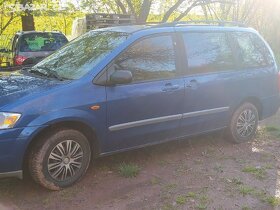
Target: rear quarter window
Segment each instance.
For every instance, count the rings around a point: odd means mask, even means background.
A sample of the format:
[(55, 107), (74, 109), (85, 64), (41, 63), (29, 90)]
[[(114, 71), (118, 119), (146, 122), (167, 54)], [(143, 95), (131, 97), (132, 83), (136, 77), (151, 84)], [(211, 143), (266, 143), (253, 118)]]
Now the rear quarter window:
[(268, 66), (274, 64), (274, 60), (270, 52), (265, 44), (256, 34), (243, 32), (236, 32), (232, 34), (237, 45), (238, 50), (238, 55), (239, 65), (243, 68), (259, 68)]

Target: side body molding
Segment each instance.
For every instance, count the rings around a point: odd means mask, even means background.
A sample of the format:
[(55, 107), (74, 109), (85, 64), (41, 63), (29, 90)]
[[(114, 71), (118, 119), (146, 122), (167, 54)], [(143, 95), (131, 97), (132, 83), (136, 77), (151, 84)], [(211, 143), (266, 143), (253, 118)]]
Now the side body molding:
[(148, 119), (131, 122), (125, 123), (120, 124), (111, 126), (109, 128), (110, 131), (116, 131), (131, 128), (135, 127), (142, 126), (159, 123), (175, 120), (178, 120), (191, 117), (196, 117), (204, 115), (212, 114), (216, 113), (225, 112), (229, 110), (229, 107), (221, 107), (219, 108), (210, 109), (199, 111), (186, 113), (174, 115), (166, 116), (155, 118)]

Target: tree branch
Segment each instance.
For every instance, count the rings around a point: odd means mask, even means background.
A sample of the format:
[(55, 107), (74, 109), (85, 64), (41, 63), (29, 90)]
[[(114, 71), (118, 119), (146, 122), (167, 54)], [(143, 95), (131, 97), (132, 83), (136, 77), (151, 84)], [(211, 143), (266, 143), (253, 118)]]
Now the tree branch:
[(183, 18), (190, 12), (191, 12), (191, 10), (198, 6), (209, 5), (209, 4), (220, 3), (229, 3), (229, 1), (221, 0), (212, 0), (214, 1), (208, 0), (197, 0), (195, 1), (180, 15), (175, 19), (175, 21), (179, 21)]
[(200, 1), (201, 0), (197, 0), (193, 2), (184, 12), (175, 19), (175, 21), (179, 21), (183, 18), (194, 8), (199, 5), (203, 5), (199, 3)]
[(115, 0), (115, 1), (117, 5), (121, 10), (123, 14), (127, 14), (127, 13), (126, 9), (124, 5), (121, 1), (122, 0)]
[(1, 29), (0, 34), (4, 34), (3, 33), (5, 30), (11, 23), (16, 17), (20, 17), (18, 16), (14, 16), (13, 12), (10, 17), (10, 18), (6, 23)]
[(136, 19), (137, 21), (138, 17), (136, 13), (135, 9), (131, 1), (132, 0), (126, 0), (128, 6), (132, 14)]
[(164, 15), (163, 19), (162, 17), (162, 22), (167, 22), (169, 18), (172, 14), (185, 0), (178, 0)]

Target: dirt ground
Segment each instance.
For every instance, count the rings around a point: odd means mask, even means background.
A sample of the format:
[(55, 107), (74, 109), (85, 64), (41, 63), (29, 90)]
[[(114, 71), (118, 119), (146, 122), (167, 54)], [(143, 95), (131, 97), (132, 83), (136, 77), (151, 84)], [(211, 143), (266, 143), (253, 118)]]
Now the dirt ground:
[[(20, 181), (15, 179), (0, 180), (0, 210), (30, 209), (34, 210), (53, 209), (63, 210), (82, 209), (130, 209), (134, 210), (141, 209), (160, 209), (164, 210), (171, 209), (256, 209), (280, 209), (280, 152), (280, 112), (276, 116), (262, 123), (257, 137), (253, 142), (236, 145), (224, 139), (220, 133), (173, 142), (95, 160), (84, 178), (74, 186), (59, 192), (51, 192), (44, 189), (29, 180)], [(134, 178), (126, 178), (120, 175), (118, 168), (121, 163), (132, 163), (140, 167), (140, 173)]]

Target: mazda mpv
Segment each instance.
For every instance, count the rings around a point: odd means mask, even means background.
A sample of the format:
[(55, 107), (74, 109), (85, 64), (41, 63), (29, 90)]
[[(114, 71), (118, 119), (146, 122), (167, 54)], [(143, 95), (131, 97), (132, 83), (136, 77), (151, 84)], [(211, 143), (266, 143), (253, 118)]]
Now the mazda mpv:
[(247, 27), (216, 25), (193, 25), (180, 23), (149, 26), (122, 26), (91, 31), (69, 43), (31, 68), (0, 77), (0, 177), (16, 177), (21, 178), (24, 170), (28, 171), (36, 182), (51, 190), (58, 190), (70, 186), (83, 176), (93, 158), (199, 134), (222, 130), (226, 131), (227, 137), (236, 143), (245, 142), (254, 138), (258, 125), (258, 121), (271, 116), (277, 112), (279, 105), (279, 75), (272, 50), (256, 30)]

